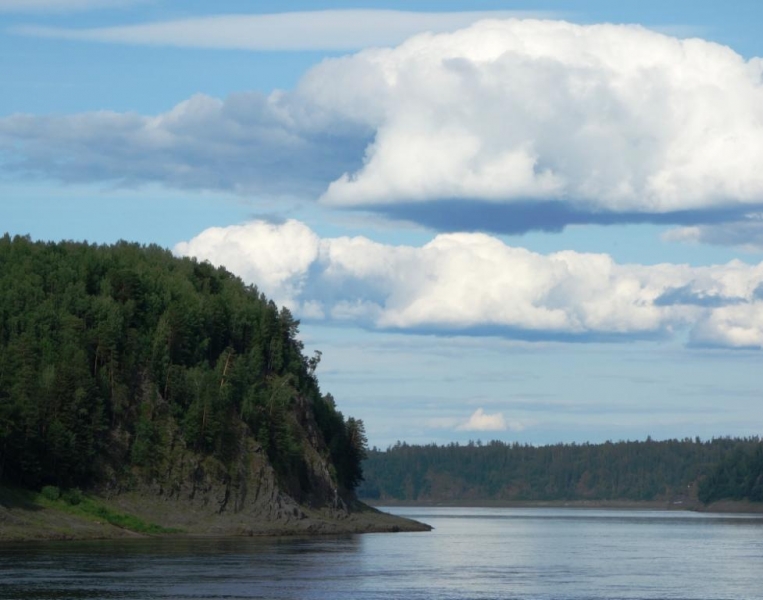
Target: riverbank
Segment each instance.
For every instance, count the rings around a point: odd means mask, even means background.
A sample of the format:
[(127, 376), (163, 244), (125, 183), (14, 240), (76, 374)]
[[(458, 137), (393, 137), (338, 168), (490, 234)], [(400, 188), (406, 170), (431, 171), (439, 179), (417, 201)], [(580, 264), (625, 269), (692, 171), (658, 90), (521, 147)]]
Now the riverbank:
[(763, 514), (763, 503), (724, 501), (706, 505), (693, 501), (613, 501), (591, 500), (563, 501), (454, 501), (442, 502), (356, 501), (348, 511), (316, 510), (300, 507), (281, 512), (278, 518), (261, 518), (245, 513), (212, 514), (196, 506), (138, 494), (125, 494), (107, 499), (86, 495), (79, 504), (72, 505), (62, 499), (50, 500), (39, 494), (18, 489), (0, 487), (0, 541), (117, 539), (121, 538), (159, 536), (196, 537), (200, 536), (219, 537), (321, 535), (393, 532), (422, 532), (432, 530), (429, 525), (383, 512), (378, 507), (563, 508), (610, 510), (660, 510), (739, 514)]
[(0, 541), (67, 540), (111, 539), (156, 536), (277, 536), (429, 531), (431, 527), (422, 523), (388, 514), (359, 502), (354, 502), (349, 511), (312, 510), (302, 507), (273, 519), (255, 518), (251, 515), (234, 513), (215, 515), (186, 504), (133, 494), (106, 499), (95, 496), (84, 496), (74, 505), (63, 499), (49, 499), (40, 494), (14, 488), (0, 488)]

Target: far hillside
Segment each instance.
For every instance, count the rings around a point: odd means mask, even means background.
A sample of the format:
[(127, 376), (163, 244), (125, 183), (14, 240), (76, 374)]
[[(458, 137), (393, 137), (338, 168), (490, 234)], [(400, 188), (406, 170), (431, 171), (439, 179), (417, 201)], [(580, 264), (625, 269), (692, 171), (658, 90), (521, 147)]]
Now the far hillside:
[(677, 504), (700, 501), (706, 503), (724, 499), (763, 501), (763, 446), (758, 438), (744, 439), (721, 438), (705, 441), (697, 439), (608, 442), (603, 444), (559, 444), (538, 447), (500, 442), (418, 446), (399, 443), (383, 451), (373, 448), (364, 464), (365, 481), (359, 489), (359, 496), (374, 502), (454, 503), (564, 501), (663, 501)]

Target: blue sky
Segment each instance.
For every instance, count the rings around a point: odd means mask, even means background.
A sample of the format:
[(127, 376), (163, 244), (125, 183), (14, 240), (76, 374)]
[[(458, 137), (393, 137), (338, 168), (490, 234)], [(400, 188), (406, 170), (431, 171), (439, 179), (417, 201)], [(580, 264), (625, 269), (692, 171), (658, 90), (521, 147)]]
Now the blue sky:
[(364, 419), (372, 444), (500, 439), (533, 443), (759, 434), (763, 426), (758, 372), (763, 342), (763, 118), (762, 6), (752, 2), (524, 2), (172, 2), (160, 0), (0, 0), (0, 229), (41, 239), (156, 243), (227, 267), (297, 313), (307, 348), (323, 351), (319, 379), (345, 413)]

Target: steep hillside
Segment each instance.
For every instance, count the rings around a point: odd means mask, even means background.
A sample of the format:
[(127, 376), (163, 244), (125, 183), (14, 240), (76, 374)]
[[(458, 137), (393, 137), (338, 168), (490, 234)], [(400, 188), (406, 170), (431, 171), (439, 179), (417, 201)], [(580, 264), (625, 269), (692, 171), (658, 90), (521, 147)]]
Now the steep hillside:
[(0, 483), (37, 491), (45, 487), (85, 490), (120, 506), (190, 528), (210, 517), (226, 531), (305, 521), (309, 515), (335, 521), (347, 518), (358, 505), (353, 492), (361, 479), (366, 440), (362, 421), (342, 416), (330, 395), (321, 393), (315, 373), (321, 354), (307, 358), (298, 337), (298, 323), (291, 314), (223, 269), (174, 256), (161, 248), (122, 243), (110, 247), (75, 243), (38, 243), (6, 236), (0, 239)]

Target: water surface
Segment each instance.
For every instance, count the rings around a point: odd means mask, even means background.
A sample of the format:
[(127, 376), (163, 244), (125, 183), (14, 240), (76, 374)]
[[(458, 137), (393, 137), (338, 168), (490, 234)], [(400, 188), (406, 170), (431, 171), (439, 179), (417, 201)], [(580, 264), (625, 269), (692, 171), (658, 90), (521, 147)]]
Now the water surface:
[(730, 600), (763, 598), (763, 517), (739, 515), (713, 515), (681, 512), (507, 508), (397, 508), (389, 510), (434, 525), (430, 533), (373, 534), (333, 537), (259, 539), (174, 539), (162, 538), (93, 542), (14, 543), (0, 545), (0, 599), (254, 599), (480, 599), (605, 600), (633, 599)]

